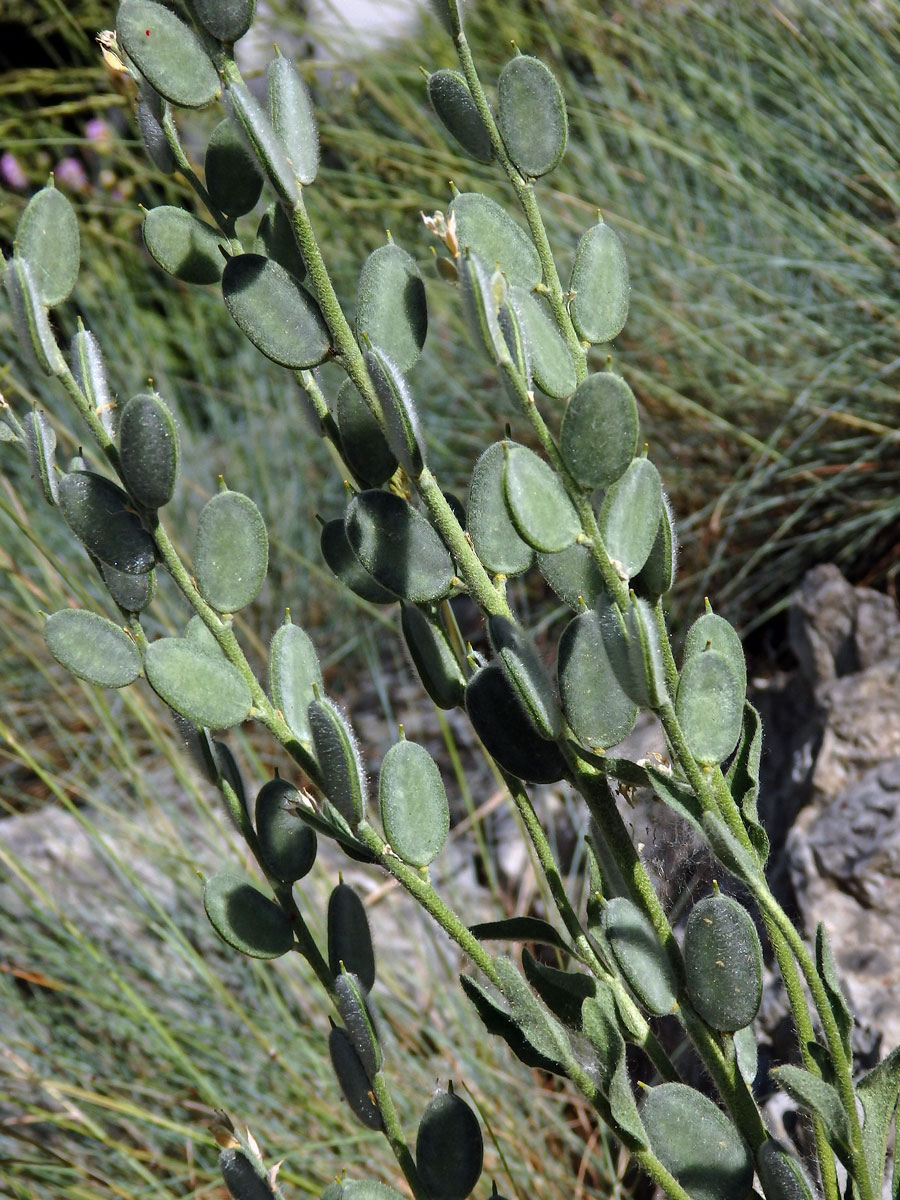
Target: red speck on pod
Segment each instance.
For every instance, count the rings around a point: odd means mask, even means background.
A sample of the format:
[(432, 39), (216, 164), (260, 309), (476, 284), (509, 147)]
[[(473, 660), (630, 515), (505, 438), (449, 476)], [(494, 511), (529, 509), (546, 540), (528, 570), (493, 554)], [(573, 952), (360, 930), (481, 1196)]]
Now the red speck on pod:
[(146, 29), (145, 32), (145, 36), (149, 37), (151, 35), (151, 31), (148, 29)]

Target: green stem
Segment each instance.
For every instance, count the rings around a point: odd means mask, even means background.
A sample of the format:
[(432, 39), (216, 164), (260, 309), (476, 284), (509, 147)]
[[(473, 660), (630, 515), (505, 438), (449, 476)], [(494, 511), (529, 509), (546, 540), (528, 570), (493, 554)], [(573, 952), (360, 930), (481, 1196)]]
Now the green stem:
[(235, 221), (216, 206), (206, 188), (197, 175), (182, 146), (170, 105), (166, 104), (162, 127), (168, 144), (179, 169), (203, 203), (223, 234), (229, 240), (233, 253), (241, 253), (241, 244), (235, 240)]
[(382, 1119), (385, 1135), (416, 1200), (431, 1200), (421, 1183), (413, 1157), (406, 1143), (394, 1103), (383, 1072), (377, 1071), (372, 1081), (372, 1088)]

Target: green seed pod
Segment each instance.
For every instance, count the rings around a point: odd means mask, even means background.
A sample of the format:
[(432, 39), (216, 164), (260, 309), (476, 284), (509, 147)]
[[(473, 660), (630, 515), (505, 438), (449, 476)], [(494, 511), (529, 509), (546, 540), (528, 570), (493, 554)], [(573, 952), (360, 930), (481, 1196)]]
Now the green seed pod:
[(441, 69), (428, 76), (427, 89), (430, 102), (436, 115), (450, 134), (469, 155), (478, 161), (488, 163), (492, 161), (494, 154), (490, 134), (479, 113), (464, 77), (457, 70)]
[(241, 38), (249, 30), (254, 18), (257, 0), (190, 0), (190, 8), (198, 23), (215, 38), (228, 44), (232, 44)]
[(280, 203), (276, 201), (268, 206), (259, 223), (253, 248), (255, 253), (262, 255), (275, 261), (293, 276), (298, 282), (303, 280), (306, 274), (306, 267), (293, 232), (291, 222)]
[(398, 1192), (384, 1184), (376, 1181), (363, 1180), (359, 1181), (346, 1180), (343, 1185), (343, 1200), (402, 1200)]
[(465, 679), (447, 636), (437, 622), (430, 620), (417, 606), (403, 602), (401, 612), (401, 625), (405, 641), (425, 691), (437, 707), (447, 710), (452, 709), (463, 703)]
[(700, 901), (694, 906), (687, 923), (683, 945), (686, 985), (692, 1005), (705, 1022), (715, 1029), (732, 1032), (750, 1024), (758, 1012), (762, 994), (762, 952), (755, 926), (748, 912), (735, 900), (723, 895), (714, 895)]
[(252, 697), (248, 686), (240, 672), (222, 656), (217, 658), (186, 639), (166, 637), (152, 642), (144, 654), (144, 670), (151, 687), (171, 708), (197, 725), (212, 729), (225, 728), (240, 724), (248, 717), (252, 704)]
[(213, 495), (201, 511), (197, 525), (193, 558), (194, 570), (198, 588), (205, 600), (220, 612), (234, 613), (250, 604), (258, 594), (265, 580), (268, 566), (268, 540), (264, 521), (255, 503), (242, 493), (226, 490)]
[(668, 686), (659, 632), (650, 606), (641, 597), (633, 597), (625, 616), (625, 633), (627, 648), (627, 667), (619, 677), (620, 683), (638, 706), (657, 709), (670, 701)]
[(145, 508), (154, 510), (168, 503), (174, 491), (179, 461), (179, 446), (175, 423), (169, 408), (156, 393), (135, 395), (126, 404), (122, 412), (119, 434), (121, 472), (129, 493), (137, 503)]
[(428, 1104), (419, 1123), (416, 1142), (416, 1162), (418, 1173), (431, 1200), (463, 1200), (470, 1195), (480, 1177), (483, 1164), (483, 1140), (478, 1120), (469, 1105), (451, 1090), (437, 1094)]
[(65, 361), (57, 343), (49, 321), (47, 310), (41, 301), (30, 268), (26, 262), (15, 256), (7, 264), (4, 283), (12, 313), (17, 338), (24, 353), (31, 351), (40, 370), (50, 377), (59, 377), (65, 374)]
[(568, 624), (559, 642), (557, 672), (561, 702), (568, 722), (579, 741), (592, 748), (605, 749), (618, 744), (631, 732), (637, 717), (638, 707), (623, 687), (622, 677), (627, 671), (627, 649), (617, 615), (607, 603), (602, 609), (583, 612)]
[(602, 929), (613, 956), (623, 976), (631, 989), (648, 1011), (655, 1015), (666, 1015), (676, 1008), (679, 986), (676, 971), (652, 924), (642, 911), (629, 899), (615, 896), (603, 910), (601, 921)]
[(44, 634), (48, 648), (56, 660), (75, 676), (100, 687), (119, 688), (126, 686), (136, 679), (141, 669), (140, 655), (134, 643), (123, 630), (107, 619), (89, 611), (78, 609), (64, 609), (48, 617), (45, 623)]
[(51, 183), (33, 195), (21, 215), (16, 231), (15, 249), (16, 257), (27, 263), (41, 304), (47, 307), (54, 307), (62, 303), (71, 293), (77, 279), (80, 263), (80, 241), (77, 219), (69, 199)]
[(336, 418), (341, 438), (342, 455), (358, 480), (365, 487), (377, 487), (388, 481), (393, 475), (399, 463), (388, 444), (381, 426), (352, 380), (346, 379), (339, 390), (336, 401)]
[(212, 103), (220, 93), (219, 74), (207, 54), (199, 37), (173, 12), (152, 0), (122, 0), (117, 13), (116, 32), (119, 43), (156, 91), (163, 97), (179, 107), (202, 108)]
[(216, 229), (192, 214), (173, 206), (159, 206), (146, 212), (143, 223), (143, 236), (148, 252), (162, 269), (182, 281), (195, 284), (217, 283), (221, 278), (225, 264), (225, 258), (222, 252), (226, 244)]
[(568, 127), (565, 101), (558, 83), (549, 68), (540, 59), (520, 54), (506, 63), (498, 79), (498, 125), (509, 156), (524, 176), (539, 177), (551, 171), (562, 159), (566, 147)]
[(506, 299), (507, 286), (503, 275), (497, 270), (492, 274), (481, 258), (468, 247), (464, 247), (457, 262), (463, 307), (470, 327), (474, 335), (484, 347), (490, 361), (499, 367), (513, 362), (510, 349), (499, 320), (499, 312)]
[(581, 523), (559, 477), (548, 464), (528, 448), (505, 442), (505, 459), (503, 471), (503, 491), (509, 513), (519, 535), (535, 549), (546, 552), (562, 551), (572, 544), (581, 532)]
[(647, 1091), (640, 1105), (640, 1114), (654, 1153), (694, 1200), (741, 1200), (750, 1195), (754, 1171), (752, 1155), (747, 1144), (725, 1114), (710, 1100), (693, 1089), (679, 1083), (664, 1083)]
[(611, 372), (600, 372), (588, 376), (578, 387), (571, 399), (562, 422), (560, 437), (560, 451), (570, 474), (585, 488), (607, 488), (624, 474), (637, 451), (639, 432), (639, 416), (634, 394), (623, 378)]
[(322, 774), (323, 789), (329, 801), (352, 830), (364, 817), (367, 791), (365, 772), (356, 740), (349, 724), (331, 700), (324, 696), (311, 702), (307, 711), (315, 752)]
[(35, 408), (32, 412), (27, 413), (23, 420), (26, 439), (26, 447), (33, 477), (38, 481), (45, 500), (52, 505), (58, 503), (59, 485), (55, 465), (55, 452), (57, 441), (55, 430), (44, 413)]
[(458, 244), (463, 251), (467, 247), (491, 270), (495, 265), (506, 278), (508, 284), (531, 290), (541, 281), (542, 273), (539, 257), (531, 239), (498, 203), (479, 193), (469, 192), (456, 195), (449, 206), (450, 215), (455, 218)]
[(140, 93), (136, 108), (136, 116), (139, 133), (145, 149), (151, 161), (162, 174), (171, 175), (178, 169), (176, 160), (163, 128), (162, 124), (165, 102), (144, 79), (140, 87)]
[(402, 739), (388, 750), (383, 761), (379, 782), (380, 813), (385, 836), (392, 849), (403, 861), (415, 867), (427, 867), (439, 853), (445, 843), (450, 827), (449, 805), (439, 769), (427, 751), (419, 745)]
[(267, 113), (243, 83), (229, 83), (228, 94), (235, 114), (248, 137), (258, 161), (280, 199), (293, 208), (296, 204), (299, 196), (299, 189), (294, 165), (289, 159), (285, 145), (272, 123)]
[(263, 785), (256, 798), (255, 811), (255, 824), (264, 863), (269, 874), (283, 883), (293, 883), (305, 877), (314, 865), (317, 852), (317, 838), (313, 829), (306, 825), (293, 809), (300, 805), (300, 796), (295, 787), (277, 777)]
[(296, 179), (304, 186), (314, 183), (319, 167), (319, 149), (318, 132), (311, 97), (308, 88), (291, 61), (279, 53), (271, 62), (268, 69), (268, 89), (269, 109), (272, 125), (283, 144)]
[(240, 831), (244, 821), (248, 816), (246, 791), (241, 771), (233, 754), (225, 742), (217, 740), (213, 742), (213, 754), (216, 767), (216, 782), (225, 799), (229, 814), (234, 821), (236, 828)]
[(601, 221), (585, 232), (578, 245), (571, 275), (569, 289), (574, 294), (570, 306), (570, 314), (576, 330), (583, 339), (593, 345), (611, 341), (621, 332), (627, 318), (630, 288), (628, 271), (623, 245), (613, 229)]
[(251, 342), (266, 356), (281, 365), (297, 370), (315, 367), (330, 354), (330, 335), (317, 304), (292, 275), (276, 262), (255, 254), (242, 254), (230, 259), (224, 268), (222, 286), (225, 303), (232, 317)]
[(89, 552), (102, 563), (132, 574), (142, 574), (151, 570), (155, 561), (155, 545), (130, 506), (130, 499), (123, 490), (107, 479), (90, 471), (73, 471), (61, 479), (59, 487), (59, 503), (67, 523)]
[(621, 569), (620, 574), (629, 579), (636, 575), (646, 563), (654, 544), (663, 509), (663, 495), (659, 472), (648, 458), (635, 458), (623, 475), (609, 487), (598, 515), (598, 523), (606, 550), (613, 562)]
[(492, 573), (513, 576), (529, 569), (534, 559), (534, 549), (520, 537), (510, 517), (503, 490), (505, 446), (514, 447), (515, 443), (496, 442), (487, 448), (476, 462), (471, 479), (468, 506), (468, 531), (477, 555), (485, 567)]
[(607, 592), (603, 577), (588, 544), (574, 543), (561, 552), (541, 553), (537, 554), (537, 563), (542, 575), (557, 596), (574, 611), (581, 611), (584, 607), (592, 608), (602, 604), (607, 599)]
[(273, 704), (279, 709), (292, 732), (306, 747), (312, 745), (312, 734), (307, 711), (318, 690), (324, 691), (321, 670), (313, 643), (304, 630), (287, 619), (272, 637), (269, 656), (269, 687)]
[(562, 399), (571, 395), (575, 390), (577, 381), (574, 364), (569, 349), (546, 308), (532, 293), (517, 287), (510, 287), (509, 292), (509, 301), (516, 314), (528, 352), (528, 359), (534, 379), (540, 389), (553, 398)]
[(635, 592), (653, 603), (668, 592), (674, 583), (677, 555), (677, 544), (672, 513), (667, 497), (662, 493), (662, 510), (656, 536), (645, 564), (630, 583)]
[(206, 913), (217, 934), (231, 947), (251, 957), (268, 959), (279, 957), (292, 949), (294, 942), (293, 927), (288, 917), (276, 903), (263, 893), (248, 879), (238, 872), (227, 870), (218, 873), (205, 881), (203, 889), (203, 902)]
[(365, 993), (358, 978), (352, 972), (340, 971), (335, 980), (336, 1006), (352, 1044), (369, 1079), (373, 1079), (383, 1066), (384, 1056), (373, 1018), (368, 1005)]
[(503, 666), (520, 702), (531, 720), (544, 738), (555, 739), (562, 734), (562, 716), (549, 674), (539, 654), (522, 629), (512, 621), (502, 616), (492, 615), (488, 621), (488, 630), (492, 646)]
[(734, 674), (740, 683), (742, 692), (746, 690), (747, 678), (746, 663), (740, 638), (733, 626), (724, 618), (714, 613), (710, 609), (695, 621), (686, 634), (683, 653), (683, 661), (685, 665), (689, 659), (710, 650), (715, 650), (727, 660)]
[(129, 615), (141, 612), (149, 605), (155, 592), (155, 575), (153, 571), (141, 574), (133, 574), (121, 571), (102, 563), (98, 563), (99, 569), (110, 596), (123, 613)]
[(330, 970), (336, 979), (344, 969), (353, 973), (359, 980), (365, 992), (371, 991), (375, 978), (375, 957), (368, 920), (364, 906), (358, 894), (348, 885), (340, 882), (333, 890), (329, 899), (327, 923), (328, 958)]
[(437, 602), (450, 594), (455, 576), (452, 558), (436, 532), (426, 519), (403, 498), (387, 491), (370, 490), (351, 497), (345, 521), (347, 538), (352, 550), (364, 568), (384, 587), (403, 598), (419, 603)]
[[(347, 1032), (339, 1026), (333, 1026), (329, 1036), (329, 1051), (333, 1068), (343, 1095), (357, 1119), (367, 1128), (379, 1131), (383, 1129), (382, 1118), (367, 1074)], [(342, 1199), (348, 1195), (346, 1182), (340, 1192)]]
[(96, 338), (88, 330), (80, 329), (73, 338), (71, 346), (71, 358), (73, 375), (107, 434), (112, 440), (117, 436), (116, 406), (110, 395), (102, 352)]
[(495, 661), (479, 669), (467, 682), (465, 697), (466, 709), (473, 727), (487, 750), (505, 771), (523, 780), (539, 783), (558, 782), (566, 774), (566, 763), (556, 743), (543, 738), (527, 714), (514, 688), (500, 663)]
[(359, 562), (348, 541), (343, 520), (337, 519), (325, 524), (322, 528), (320, 542), (323, 558), (336, 577), (355, 594), (370, 603), (379, 604), (392, 604), (399, 598), (398, 594), (382, 586)]
[(275, 1194), (267, 1182), (257, 1171), (247, 1156), (239, 1149), (230, 1148), (222, 1151), (219, 1157), (219, 1168), (228, 1191), (233, 1200), (275, 1200)]
[(702, 765), (716, 765), (728, 757), (737, 745), (742, 729), (744, 691), (729, 660), (717, 650), (709, 650), (688, 658), (683, 667), (676, 697), (676, 713), (690, 751)]
[(377, 347), (373, 346), (365, 354), (365, 363), (384, 413), (386, 439), (391, 450), (405, 470), (413, 478), (419, 478), (424, 468), (424, 440), (415, 406), (408, 386), (400, 370), (394, 362)]
[(406, 251), (392, 242), (373, 250), (361, 269), (357, 293), (356, 336), (362, 346), (365, 340), (385, 353), (401, 371), (407, 371), (418, 360), (427, 335), (427, 310), (425, 286), (416, 263)]
[(814, 1200), (814, 1192), (799, 1162), (779, 1143), (772, 1139), (767, 1139), (757, 1151), (757, 1172), (766, 1200)]
[(329, 1185), (321, 1195), (320, 1200), (343, 1200), (344, 1192), (344, 1182), (336, 1181)]
[[(508, 288), (506, 300), (500, 307), (497, 314), (499, 325), (516, 372), (528, 392), (532, 390), (532, 371), (529, 345), (525, 337), (518, 313), (510, 301)], [(513, 411), (518, 411), (519, 403), (518, 391), (505, 372), (500, 377)]]
[(224, 653), (215, 636), (199, 615), (196, 614), (190, 618), (184, 631), (183, 637), (199, 649), (216, 657), (224, 658)]
[(741, 1076), (746, 1084), (752, 1089), (759, 1073), (759, 1059), (758, 1046), (753, 1023), (734, 1032), (733, 1039), (736, 1060)]
[(247, 141), (240, 123), (232, 117), (225, 117), (213, 130), (206, 151), (204, 168), (206, 187), (214, 204), (227, 216), (235, 218), (250, 212), (259, 200), (262, 191), (263, 181), (257, 161)]

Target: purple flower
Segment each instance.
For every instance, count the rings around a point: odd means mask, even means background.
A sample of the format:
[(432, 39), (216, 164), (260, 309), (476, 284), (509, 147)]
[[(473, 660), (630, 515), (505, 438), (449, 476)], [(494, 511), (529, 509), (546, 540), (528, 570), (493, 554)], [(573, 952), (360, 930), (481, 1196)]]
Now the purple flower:
[(87, 139), (96, 145), (98, 149), (102, 151), (108, 148), (112, 140), (112, 131), (109, 125), (103, 118), (96, 117), (89, 120), (84, 127), (84, 132)]
[(90, 186), (82, 161), (74, 157), (68, 156), (60, 160), (55, 169), (54, 174), (56, 181), (62, 184), (70, 190), (76, 192), (86, 191)]
[(27, 188), (28, 180), (18, 161), (11, 152), (7, 151), (0, 155), (0, 180), (11, 189), (21, 191)]

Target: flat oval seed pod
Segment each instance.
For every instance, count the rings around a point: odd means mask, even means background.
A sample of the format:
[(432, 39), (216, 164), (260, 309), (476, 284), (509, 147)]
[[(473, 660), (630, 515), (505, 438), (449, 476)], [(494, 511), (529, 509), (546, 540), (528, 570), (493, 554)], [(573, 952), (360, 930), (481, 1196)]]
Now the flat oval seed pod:
[(100, 687), (117, 688), (126, 686), (136, 679), (141, 669), (140, 655), (134, 643), (123, 630), (110, 621), (90, 611), (78, 609), (64, 609), (47, 617), (44, 632), (47, 645), (56, 660), (75, 676)]
[(757, 1151), (757, 1172), (766, 1200), (814, 1200), (814, 1193), (799, 1162), (782, 1146), (775, 1140), (767, 1139)]
[(254, 18), (256, 7), (256, 0), (191, 0), (190, 7), (199, 24), (216, 39), (231, 44), (238, 40), (249, 30)]
[(483, 1139), (477, 1119), (469, 1105), (452, 1091), (437, 1094), (427, 1106), (419, 1123), (416, 1142), (416, 1162), (418, 1173), (431, 1200), (465, 1200), (473, 1190), (480, 1177), (483, 1164)]
[(172, 103), (184, 108), (201, 108), (210, 104), (219, 95), (220, 85), (218, 73), (197, 35), (183, 21), (167, 8), (150, 0), (123, 0), (119, 7), (116, 20), (116, 31), (119, 43), (157, 92)]
[(621, 676), (627, 669), (627, 651), (615, 614), (605, 605), (602, 611), (591, 610), (578, 615), (567, 626), (559, 642), (557, 672), (561, 702), (568, 722), (576, 736), (584, 745), (597, 749), (606, 749), (619, 743), (632, 731), (638, 714), (638, 707), (623, 686)]
[(344, 521), (336, 518), (322, 527), (320, 542), (323, 557), (334, 574), (346, 587), (366, 601), (378, 604), (391, 604), (400, 598), (397, 594), (382, 586), (361, 564), (354, 553), (347, 538)]
[(327, 923), (328, 956), (329, 966), (336, 979), (340, 975), (342, 967), (357, 976), (366, 992), (370, 991), (375, 982), (375, 958), (369, 925), (364, 905), (356, 892), (348, 885), (339, 883), (333, 890), (329, 899)]
[(522, 538), (537, 550), (548, 552), (562, 551), (572, 544), (581, 532), (581, 523), (560, 479), (550, 466), (526, 447), (505, 443), (506, 452), (503, 473), (503, 491), (512, 522)]
[[(329, 801), (352, 830), (363, 820), (366, 798), (366, 776), (357, 743), (349, 724), (334, 704), (326, 696), (311, 702), (308, 708), (308, 718), (313, 738), (314, 751), (322, 773), (323, 789)], [(348, 969), (357, 969), (348, 964)]]
[(500, 663), (495, 661), (479, 669), (470, 679), (466, 687), (465, 702), (467, 712), (475, 730), (487, 750), (507, 772), (529, 782), (545, 783), (558, 782), (566, 773), (566, 762), (555, 742), (543, 738), (528, 716)]
[(607, 488), (625, 472), (637, 451), (639, 431), (639, 416), (634, 394), (623, 378), (611, 372), (600, 372), (588, 376), (578, 387), (571, 399), (562, 422), (560, 437), (560, 451), (568, 469), (577, 482), (587, 488)]
[(427, 85), (428, 96), (434, 111), (448, 132), (471, 157), (483, 163), (491, 162), (494, 155), (490, 134), (479, 113), (463, 75), (455, 70), (441, 69), (428, 76)]
[(283, 141), (273, 126), (268, 114), (245, 85), (238, 83), (229, 83), (228, 93), (235, 115), (240, 122), (269, 181), (280, 198), (293, 208), (300, 194), (294, 166), (289, 158)]
[(375, 345), (365, 352), (366, 366), (375, 388), (385, 419), (385, 433), (389, 447), (407, 473), (417, 479), (425, 466), (424, 440), (415, 406), (408, 385), (396, 364)]
[(279, 54), (270, 64), (268, 71), (268, 94), (271, 123), (283, 144), (296, 179), (303, 185), (314, 183), (319, 167), (319, 146), (318, 133), (311, 96), (305, 83), (290, 60)]
[(683, 945), (686, 986), (692, 1005), (705, 1022), (714, 1029), (733, 1032), (750, 1024), (758, 1012), (762, 994), (762, 952), (755, 926), (748, 912), (735, 899), (722, 895), (714, 895), (699, 901), (692, 910), (686, 926)]
[(176, 712), (198, 725), (211, 729), (227, 728), (242, 723), (251, 711), (252, 699), (249, 687), (237, 669), (223, 657), (217, 658), (185, 639), (167, 637), (153, 641), (144, 653), (144, 670), (151, 687)]
[(538, 254), (529, 236), (498, 203), (479, 193), (469, 192), (456, 195), (449, 206), (450, 214), (455, 217), (457, 238), (460, 248), (468, 247), (490, 270), (497, 266), (510, 285), (532, 290), (541, 280), (542, 273)]
[(341, 1200), (401, 1200), (400, 1194), (393, 1189), (382, 1183), (375, 1181), (356, 1181), (348, 1180), (343, 1183), (343, 1191)]
[(303, 280), (306, 274), (306, 268), (294, 235), (290, 221), (281, 204), (276, 201), (268, 206), (259, 223), (253, 248), (255, 252), (271, 259), (278, 263), (299, 281)]
[(716, 765), (729, 756), (736, 747), (741, 734), (744, 698), (744, 690), (729, 660), (715, 649), (690, 657), (683, 667), (676, 697), (676, 713), (690, 751), (702, 765)]
[(631, 989), (648, 1011), (656, 1015), (664, 1015), (672, 1012), (676, 1006), (679, 987), (676, 972), (655, 930), (647, 917), (630, 899), (615, 896), (603, 910), (601, 924), (611, 951), (622, 974)]
[(73, 471), (61, 479), (59, 487), (59, 503), (67, 523), (89, 552), (102, 563), (133, 574), (144, 574), (153, 567), (155, 560), (155, 545), (130, 506), (129, 498), (123, 490), (105, 478), (90, 471)]
[(509, 156), (524, 176), (540, 177), (552, 170), (562, 158), (566, 148), (568, 127), (565, 101), (561, 89), (550, 69), (540, 60), (532, 56), (520, 55), (508, 61), (501, 72), (498, 82), (498, 125)]
[(413, 258), (397, 244), (389, 243), (371, 252), (360, 273), (357, 295), (356, 336), (362, 346), (365, 339), (388, 355), (400, 371), (407, 371), (418, 360), (427, 335), (427, 308), (424, 282)]
[(255, 807), (255, 824), (265, 866), (270, 875), (284, 883), (293, 883), (305, 877), (314, 865), (317, 852), (317, 838), (315, 833), (290, 807), (299, 805), (300, 799), (297, 789), (285, 781), (277, 778), (265, 783), (257, 796)]
[(123, 407), (119, 432), (120, 464), (126, 486), (131, 496), (143, 507), (155, 510), (169, 502), (174, 491), (179, 461), (179, 444), (173, 415), (160, 397), (154, 393), (133, 396)]
[(623, 668), (620, 681), (625, 689), (640, 706), (657, 709), (671, 700), (669, 693), (666, 673), (659, 633), (650, 605), (642, 597), (634, 597), (625, 615), (625, 637), (627, 648), (628, 669)]
[[(505, 455), (504, 442), (496, 442), (485, 450), (475, 464), (470, 485), (467, 520), (468, 531), (479, 559), (489, 572), (510, 576), (519, 574), (529, 569), (534, 559), (534, 549), (520, 537), (510, 517), (503, 490), (503, 478)], [(512, 447), (516, 443), (505, 443)]]
[(549, 674), (539, 654), (523, 630), (512, 621), (502, 616), (493, 615), (488, 620), (488, 630), (491, 643), (516, 691), (520, 701), (542, 736), (550, 740), (559, 737), (562, 731), (562, 716)]
[(446, 597), (451, 591), (455, 575), (452, 558), (429, 522), (404, 499), (387, 491), (371, 490), (354, 495), (349, 504), (345, 521), (347, 538), (352, 550), (363, 566), (382, 586), (406, 599), (419, 603), (435, 602)]
[(330, 337), (322, 315), (314, 300), (284, 268), (274, 261), (255, 254), (242, 254), (229, 260), (223, 272), (222, 285), (225, 302), (232, 317), (251, 342), (266, 356), (281, 365), (294, 369), (305, 369), (318, 365), (329, 355)]
[(321, 671), (314, 645), (304, 630), (287, 620), (273, 635), (269, 656), (269, 682), (272, 701), (298, 740), (308, 746), (312, 744), (312, 733), (308, 718), (308, 707), (316, 695), (316, 688), (321, 693), (324, 689)]
[(436, 622), (431, 620), (415, 605), (404, 602), (402, 606), (401, 625), (404, 638), (420, 679), (428, 695), (438, 708), (448, 710), (463, 704), (465, 679), (448, 638), (444, 631)]
[(663, 493), (663, 505), (656, 537), (647, 560), (641, 570), (631, 581), (631, 585), (637, 594), (653, 602), (660, 598), (668, 592), (674, 583), (677, 555), (677, 543), (672, 514), (667, 497)]
[(729, 663), (743, 690), (745, 690), (747, 681), (746, 663), (741, 640), (735, 629), (724, 617), (710, 611), (700, 616), (691, 626), (685, 638), (683, 660), (686, 664), (688, 659), (712, 649), (721, 654)]
[(150, 86), (147, 82), (143, 80), (136, 108), (136, 119), (141, 140), (150, 159), (160, 172), (167, 175), (173, 174), (177, 169), (177, 163), (162, 126), (164, 100)]
[(77, 332), (72, 340), (71, 349), (72, 370), (78, 384), (110, 438), (114, 438), (117, 432), (116, 407), (110, 395), (103, 356), (97, 339), (87, 330), (82, 329)]
[(242, 953), (255, 958), (275, 958), (287, 953), (294, 945), (293, 927), (288, 917), (277, 904), (264, 894), (248, 879), (238, 872), (227, 870), (218, 873), (205, 881), (203, 889), (203, 902), (206, 913), (214, 929), (226, 943)]
[(449, 805), (439, 769), (427, 751), (423, 747), (412, 742), (400, 741), (389, 749), (383, 761), (379, 782), (380, 813), (386, 838), (395, 853), (408, 864), (418, 868), (427, 867), (439, 853), (445, 843), (450, 827)]
[(207, 284), (219, 282), (226, 262), (221, 249), (226, 245), (218, 231), (192, 214), (173, 206), (160, 206), (146, 212), (143, 224), (143, 236), (148, 251), (161, 268), (180, 280), (195, 284)]
[(508, 365), (513, 362), (512, 353), (500, 322), (499, 315), (506, 299), (507, 285), (504, 277), (497, 268), (492, 274), (481, 258), (466, 245), (456, 262), (464, 312), (472, 332), (486, 351), (491, 362), (498, 366)]
[(47, 311), (40, 297), (28, 263), (14, 255), (7, 265), (3, 282), (8, 296), (17, 338), (24, 353), (31, 352), (40, 370), (52, 377), (61, 377), (65, 372), (65, 362), (50, 324)]
[(149, 605), (155, 592), (155, 576), (153, 571), (141, 574), (133, 574), (121, 571), (102, 563), (99, 566), (103, 580), (112, 599), (125, 614), (139, 613)]
[[(341, 1092), (357, 1119), (367, 1128), (381, 1131), (383, 1127), (381, 1115), (367, 1074), (361, 1062), (351, 1039), (345, 1029), (333, 1025), (329, 1037), (329, 1054)], [(347, 1183), (343, 1183), (341, 1198), (348, 1196)]]
[(592, 608), (605, 601), (607, 593), (602, 575), (589, 547), (582, 543), (573, 543), (567, 550), (551, 553), (538, 553), (537, 564), (544, 578), (558, 597), (573, 610), (580, 611), (583, 607)]
[(27, 204), (19, 220), (16, 231), (15, 254), (28, 264), (40, 302), (47, 307), (53, 307), (63, 302), (70, 294), (76, 282), (80, 263), (80, 241), (77, 220), (71, 203), (63, 193), (52, 185), (39, 190)]
[(397, 469), (398, 461), (388, 444), (381, 426), (352, 380), (346, 379), (340, 388), (336, 400), (336, 418), (341, 438), (342, 455), (358, 480), (366, 487), (377, 487), (389, 480)]
[(243, 132), (243, 128), (236, 119), (227, 116), (213, 130), (206, 151), (204, 167), (206, 187), (214, 204), (226, 215), (235, 218), (250, 212), (260, 198), (263, 182), (257, 162)]
[(383, 1066), (384, 1056), (373, 1018), (368, 1006), (364, 991), (358, 978), (352, 972), (342, 971), (335, 978), (336, 1007), (366, 1073), (370, 1081)]
[(224, 1182), (233, 1200), (275, 1200), (275, 1194), (267, 1182), (257, 1171), (247, 1156), (238, 1149), (229, 1148), (222, 1151), (219, 1157), (219, 1168)]
[(622, 243), (612, 228), (601, 222), (585, 232), (577, 247), (569, 288), (574, 294), (570, 306), (570, 314), (576, 330), (583, 339), (594, 345), (611, 341), (621, 332), (627, 318), (630, 288), (627, 264)]
[(623, 475), (608, 489), (598, 516), (598, 523), (607, 553), (628, 579), (634, 577), (645, 564), (654, 544), (663, 508), (663, 494), (659, 472), (649, 459), (637, 458), (632, 461)]
[(268, 562), (268, 540), (264, 521), (255, 503), (242, 493), (227, 490), (215, 494), (202, 509), (198, 520), (193, 558), (194, 571), (198, 588), (205, 599), (220, 612), (234, 613), (247, 606), (258, 594), (266, 577)]
[(664, 1083), (647, 1091), (639, 1107), (641, 1118), (655, 1154), (694, 1200), (742, 1200), (750, 1194), (753, 1180), (753, 1159), (747, 1144), (725, 1114), (713, 1102), (690, 1087), (679, 1083)]
[(509, 299), (518, 317), (519, 323), (527, 348), (532, 375), (539, 388), (551, 397), (562, 399), (571, 395), (575, 391), (577, 380), (572, 357), (564, 340), (546, 308), (532, 293), (512, 286), (509, 290)]
[(214, 635), (199, 615), (196, 614), (190, 618), (184, 631), (183, 637), (199, 649), (216, 657), (224, 658), (224, 653)]
[(46, 501), (51, 505), (57, 503), (59, 483), (55, 466), (55, 452), (57, 441), (55, 430), (44, 413), (36, 408), (31, 412), (27, 413), (23, 420), (26, 438), (26, 447), (33, 477), (37, 480)]

